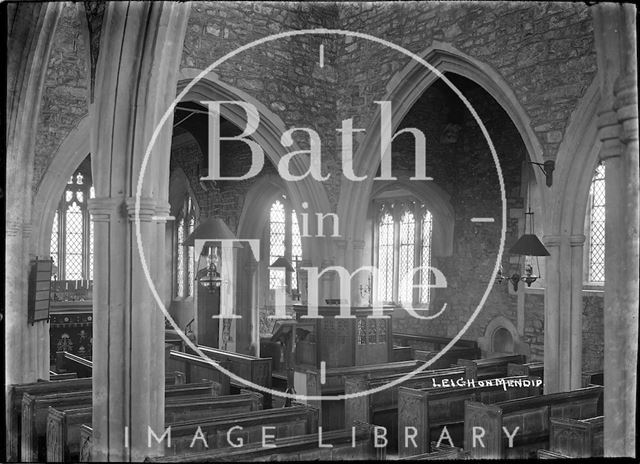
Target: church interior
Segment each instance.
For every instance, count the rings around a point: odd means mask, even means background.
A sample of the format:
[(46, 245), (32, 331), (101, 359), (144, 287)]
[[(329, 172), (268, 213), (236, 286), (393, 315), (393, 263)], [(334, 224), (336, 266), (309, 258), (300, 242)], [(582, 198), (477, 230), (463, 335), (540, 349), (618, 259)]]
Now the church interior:
[(7, 462), (188, 462), (286, 460), (392, 460), (635, 457), (639, 263), (638, 206), (639, 199), (636, 7), (625, 3), (476, 2), (19, 2), (2, 4), (6, 28), (5, 301), (1, 318), (5, 337), (5, 454)]

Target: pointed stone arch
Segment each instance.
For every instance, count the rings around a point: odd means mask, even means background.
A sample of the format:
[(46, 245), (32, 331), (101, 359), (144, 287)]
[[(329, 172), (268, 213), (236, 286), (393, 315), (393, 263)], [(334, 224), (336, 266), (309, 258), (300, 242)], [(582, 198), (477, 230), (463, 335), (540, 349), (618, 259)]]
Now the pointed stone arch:
[[(449, 43), (435, 42), (419, 55), (441, 73), (449, 72), (463, 76), (482, 87), (503, 108), (514, 124), (523, 141), (531, 161), (542, 162), (543, 149), (531, 126), (530, 118), (505, 79), (489, 65), (458, 50)], [(380, 162), (379, 154), (380, 134), (380, 117), (377, 113), (368, 124), (365, 138), (359, 146), (354, 156), (357, 166), (355, 170), (360, 175), (366, 175), (366, 179), (361, 182), (353, 182), (343, 179), (338, 210), (339, 218), (345, 218), (344, 237), (347, 242), (355, 240), (366, 232), (363, 229), (365, 222), (359, 205), (366, 204), (371, 196), (373, 181)], [(391, 101), (393, 106), (392, 131), (396, 129), (406, 115), (420, 97), (440, 77), (413, 59), (406, 66), (390, 79), (386, 87), (386, 95), (378, 100)], [(535, 172), (539, 184), (544, 184), (544, 178), (540, 172)], [(346, 262), (348, 266), (357, 267), (356, 263), (349, 262), (348, 256)], [(543, 192), (543, 196), (547, 196), (548, 192)]]
[(54, 215), (69, 178), (90, 152), (90, 123), (89, 116), (84, 116), (73, 130), (69, 133), (53, 156), (36, 191), (33, 207), (32, 219), (34, 239), (32, 249), (36, 255), (48, 255), (51, 235), (51, 229)]
[[(281, 134), (287, 130), (283, 120), (255, 98), (243, 91), (218, 80), (213, 72), (207, 77), (200, 79), (189, 91), (182, 100), (209, 101), (241, 101), (250, 103), (256, 107), (260, 115), (260, 127), (251, 135), (254, 139), (263, 149), (265, 154), (276, 167), (281, 157), (288, 152), (280, 142)], [(318, 182), (308, 176), (298, 182), (289, 182), (279, 181), (280, 188), (286, 191), (294, 209), (302, 211), (302, 202), (308, 202), (306, 210), (313, 218), (316, 213), (325, 213), (331, 211), (330, 205), (326, 191), (322, 183)], [(238, 127), (246, 127), (246, 115), (243, 109), (236, 105), (221, 105), (221, 115)], [(178, 92), (185, 88), (188, 83), (199, 74), (201, 70), (189, 69), (181, 69), (178, 85)], [(320, 263), (321, 257), (325, 255), (326, 240), (317, 237), (314, 242), (312, 261)], [(307, 169), (295, 156), (291, 163), (292, 167), (302, 172)], [(313, 236), (315, 231), (315, 225), (312, 220), (309, 229)], [(274, 179), (270, 180), (260, 184), (265, 186), (273, 185)], [(300, 150), (295, 143), (290, 151)], [(244, 233), (250, 229), (243, 229)]]

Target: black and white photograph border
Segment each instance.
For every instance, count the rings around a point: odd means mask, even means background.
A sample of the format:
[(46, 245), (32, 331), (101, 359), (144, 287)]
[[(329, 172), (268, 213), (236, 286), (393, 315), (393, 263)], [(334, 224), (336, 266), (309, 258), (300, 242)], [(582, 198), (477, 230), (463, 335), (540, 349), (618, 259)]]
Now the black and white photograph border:
[(5, 338), (5, 438), (2, 453), (7, 462), (182, 462), (300, 460), (373, 460), (635, 458), (639, 263), (639, 192), (636, 6), (625, 2), (263, 2), (173, 1), (37, 2), (0, 2), (5, 29), (5, 180), (0, 197), (5, 207), (5, 299), (0, 320)]

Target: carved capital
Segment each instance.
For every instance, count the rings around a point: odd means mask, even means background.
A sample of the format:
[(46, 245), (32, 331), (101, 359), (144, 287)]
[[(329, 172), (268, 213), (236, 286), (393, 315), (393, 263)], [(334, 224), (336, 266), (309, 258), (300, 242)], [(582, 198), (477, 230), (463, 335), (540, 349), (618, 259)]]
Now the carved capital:
[(615, 105), (618, 120), (622, 126), (620, 137), (623, 143), (628, 143), (631, 141), (638, 140), (638, 106), (637, 79), (635, 75), (631, 76), (627, 75), (617, 81), (614, 91), (615, 97)]
[(365, 241), (363, 240), (354, 240), (353, 243), (353, 248), (356, 250), (360, 250), (364, 249), (365, 245)]
[(563, 240), (563, 236), (559, 235), (545, 235), (541, 238), (543, 242), (546, 247), (557, 247), (561, 245)]
[[(138, 215), (140, 222), (150, 222), (156, 220), (156, 209), (159, 203), (155, 199), (147, 197), (141, 197), (139, 203), (139, 210)], [(130, 222), (134, 222), (136, 217), (136, 197), (128, 197), (125, 201), (127, 215)]]
[(109, 222), (113, 216), (118, 215), (118, 208), (121, 203), (121, 199), (109, 197), (102, 197), (100, 198), (94, 198), (88, 199), (87, 205), (93, 221), (96, 222)]
[(5, 225), (6, 231), (6, 235), (12, 237), (20, 235), (20, 234), (22, 230), (22, 221), (12, 220), (7, 220)]
[(575, 234), (577, 235), (573, 235), (569, 236), (569, 242), (572, 247), (582, 246), (585, 242), (586, 238), (585, 235), (581, 234)]

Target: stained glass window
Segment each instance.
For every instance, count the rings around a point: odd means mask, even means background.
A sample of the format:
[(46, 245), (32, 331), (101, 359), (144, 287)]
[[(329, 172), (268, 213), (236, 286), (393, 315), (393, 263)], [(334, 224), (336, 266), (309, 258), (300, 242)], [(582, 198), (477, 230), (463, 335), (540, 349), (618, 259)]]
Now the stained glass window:
[(195, 230), (196, 222), (196, 217), (195, 204), (190, 194), (186, 194), (182, 207), (176, 219), (176, 263), (175, 268), (176, 296), (180, 298), (189, 297), (194, 295), (195, 264), (194, 247), (183, 246), (183, 243), (191, 233)]
[(51, 274), (53, 279), (68, 280), (93, 280), (93, 225), (87, 205), (87, 198), (94, 198), (94, 192), (90, 169), (90, 157), (87, 157), (68, 181), (55, 213), (52, 226), (50, 248), (50, 254), (58, 271)]
[(588, 281), (594, 283), (603, 283), (605, 280), (605, 165), (599, 165), (592, 180), (590, 191), (590, 215), (589, 238), (589, 270)]
[[(296, 270), (302, 258), (302, 248), (301, 239), (296, 212), (290, 208), (285, 196), (283, 195), (281, 199), (277, 199), (271, 206), (269, 217), (269, 265), (275, 261), (278, 257), (286, 257), (291, 263)], [(289, 284), (291, 289), (298, 289), (296, 272), (291, 273), (287, 273), (281, 270), (269, 269), (269, 289), (275, 289)]]
[(428, 287), (417, 291), (414, 287), (418, 284), (424, 285), (430, 283), (430, 272), (424, 269), (414, 274), (414, 269), (419, 266), (425, 268), (431, 265), (432, 215), (423, 205), (413, 200), (396, 200), (376, 203), (379, 217), (376, 229), (377, 237), (377, 245), (376, 254), (379, 277), (377, 285), (378, 299), (383, 302), (410, 303), (418, 303), (424, 306), (429, 304), (430, 295)]

